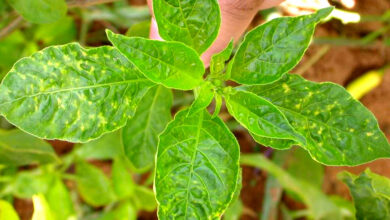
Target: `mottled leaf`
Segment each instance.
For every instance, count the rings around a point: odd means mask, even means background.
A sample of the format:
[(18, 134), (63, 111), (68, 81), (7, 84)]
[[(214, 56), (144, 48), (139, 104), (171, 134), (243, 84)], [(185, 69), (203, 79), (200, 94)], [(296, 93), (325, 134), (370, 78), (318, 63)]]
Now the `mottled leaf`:
[(13, 207), (9, 202), (2, 200), (0, 200), (0, 219), (3, 220), (18, 220), (20, 219), (17, 213)]
[(139, 101), (152, 83), (148, 80), (123, 56), (115, 49), (111, 47), (101, 47), (90, 49), (84, 49), (79, 44), (74, 43), (61, 46), (49, 47), (17, 62), (4, 79), (0, 87), (0, 111), (10, 122), (23, 130), (45, 139), (60, 139), (75, 142), (84, 142), (97, 138), (105, 133), (113, 131), (125, 125), (127, 119), (133, 115)]
[(385, 136), (380, 130), (377, 122), (373, 114), (360, 103), (351, 97), (345, 89), (338, 85), (331, 83), (316, 83), (305, 80), (301, 77), (296, 75), (287, 74), (280, 80), (272, 84), (243, 87), (247, 90), (269, 100), (283, 112), (292, 126), (297, 131), (304, 135), (307, 141), (307, 145), (303, 146), (311, 155), (315, 160), (328, 165), (356, 165), (368, 162), (378, 158), (386, 157), (390, 157), (390, 146)]
[(343, 215), (349, 214), (347, 213), (342, 213), (342, 210), (335, 205), (321, 190), (304, 181), (295, 178), (281, 168), (270, 161), (261, 154), (251, 154), (249, 155), (241, 155), (241, 163), (244, 165), (253, 166), (257, 168), (263, 169), (272, 175), (278, 180), (282, 187), (293, 192), (297, 194), (300, 198), (308, 207), (308, 215), (313, 219), (330, 219), (339, 220), (343, 219)]
[(172, 218), (183, 219), (212, 219), (219, 218), (232, 200), (236, 189), (239, 176), (239, 146), (234, 136), (228, 129), (221, 119), (217, 117), (212, 119), (207, 111), (203, 111), (186, 118), (188, 109), (177, 113), (173, 122), (169, 124), (164, 132), (160, 136), (160, 141), (158, 147), (155, 182), (155, 191), (159, 206), (158, 214), (160, 219), (168, 219)]
[(127, 37), (119, 34), (115, 34), (107, 29), (107, 35), (112, 44), (124, 55), (147, 77), (154, 82), (158, 83), (170, 88), (185, 90), (193, 89), (201, 83), (203, 79), (202, 77), (205, 71), (203, 63), (194, 50), (181, 43), (175, 42), (166, 42), (154, 40), (150, 40), (138, 37)]
[(122, 130), (122, 138), (125, 154), (133, 165), (138, 169), (150, 168), (154, 163), (155, 155), (158, 143), (158, 136), (163, 130), (171, 119), (171, 108), (173, 100), (172, 92), (168, 89), (162, 86), (156, 86), (151, 88), (141, 101), (138, 107), (135, 115)]
[(46, 142), (17, 129), (11, 130), (0, 130), (0, 164), (15, 166), (19, 166), (31, 164), (44, 164), (48, 163), (59, 162), (60, 160), (50, 145)]
[(115, 193), (109, 180), (101, 170), (83, 161), (81, 161), (76, 164), (76, 178), (77, 188), (81, 196), (85, 202), (93, 206), (101, 206), (106, 205), (113, 201), (115, 197)]
[(230, 114), (242, 125), (252, 133), (258, 136), (269, 138), (277, 138), (297, 141), (300, 143), (305, 144), (305, 139), (293, 129), (286, 118), (280, 110), (268, 101), (252, 93), (244, 91), (236, 91), (236, 92), (227, 96), (226, 101), (226, 105)]
[(232, 61), (233, 63), (230, 72), (231, 79), (242, 84), (265, 84), (275, 81), (294, 67), (300, 61), (312, 38), (316, 24), (331, 13), (334, 8), (324, 8), (313, 14), (297, 17), (284, 17), (271, 20), (271, 21), (256, 28), (247, 34), (244, 39)]
[(200, 54), (206, 50), (214, 41), (218, 34), (221, 22), (219, 6), (217, 0), (153, 0), (153, 9), (160, 35), (164, 39), (170, 41), (179, 41), (195, 49)]
[(198, 94), (195, 100), (192, 104), (189, 109), (188, 114), (190, 116), (199, 112), (205, 109), (209, 106), (213, 99), (214, 95), (213, 87), (212, 87), (211, 83), (207, 82), (204, 82), (200, 87), (198, 91)]
[(120, 132), (116, 130), (116, 132), (109, 133), (104, 135), (98, 139), (82, 144), (76, 144), (75, 147), (74, 153), (78, 158), (83, 159), (89, 159), (106, 160), (113, 159), (116, 157), (124, 154), (123, 144), (122, 146)]
[(298, 145), (298, 143), (296, 141), (284, 139), (270, 138), (260, 136), (253, 133), (250, 133), (256, 142), (267, 147), (271, 147), (275, 149), (281, 150), (285, 150), (290, 148), (294, 145)]
[(49, 0), (51, 1), (45, 0), (8, 0), (9, 4), (19, 13), (27, 20), (34, 23), (49, 23), (54, 22), (65, 16), (67, 10), (67, 6), (65, 0)]
[(375, 220), (390, 219), (390, 179), (376, 174), (367, 169), (367, 170), (358, 176), (345, 172), (341, 176), (342, 180), (347, 184), (349, 188), (354, 201), (354, 203), (356, 210), (356, 219), (361, 220)]

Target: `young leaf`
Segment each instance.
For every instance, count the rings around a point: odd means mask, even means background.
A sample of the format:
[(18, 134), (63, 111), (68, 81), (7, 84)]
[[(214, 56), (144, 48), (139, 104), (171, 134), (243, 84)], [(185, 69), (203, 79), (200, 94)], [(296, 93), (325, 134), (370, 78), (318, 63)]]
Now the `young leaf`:
[(235, 119), (252, 133), (258, 136), (269, 138), (276, 138), (296, 141), (305, 145), (305, 138), (298, 133), (293, 129), (284, 115), (278, 108), (268, 101), (252, 93), (244, 91), (238, 91), (227, 96), (226, 103), (229, 112)]
[(126, 198), (130, 196), (134, 193), (135, 184), (132, 178), (132, 176), (129, 172), (125, 164), (125, 160), (124, 162), (121, 157), (117, 157), (116, 159), (115, 157), (112, 167), (112, 177), (113, 187), (117, 196), (117, 198), (122, 199)]
[(83, 159), (90, 159), (105, 160), (114, 159), (115, 157), (123, 155), (124, 153), (123, 147), (120, 138), (121, 138), (119, 130), (115, 132), (109, 133), (104, 135), (98, 139), (82, 144), (77, 144), (75, 147), (74, 153), (78, 158)]
[(48, 190), (44, 195), (50, 208), (50, 209), (55, 220), (67, 220), (72, 217), (76, 215), (71, 196), (67, 188), (58, 175), (49, 185), (50, 186)]
[(234, 57), (232, 66), (230, 70), (230, 75), (232, 80), (242, 84), (264, 84), (274, 82), (298, 64), (307, 48), (312, 38), (316, 24), (320, 21), (328, 16), (332, 12), (333, 8), (324, 8), (313, 14), (297, 17), (284, 17), (275, 19), (256, 28), (247, 34)]
[(212, 219), (219, 218), (232, 200), (234, 193), (236, 189), (240, 171), (239, 164), (239, 146), (236, 139), (226, 126), (221, 119), (217, 118), (212, 119), (206, 110), (189, 117), (186, 117), (188, 110), (178, 112), (173, 121), (169, 123), (166, 129), (160, 136), (160, 140), (157, 152), (157, 158), (155, 182), (155, 187), (156, 197), (159, 204), (158, 214), (160, 219), (178, 218), (179, 219)]
[(194, 88), (199, 85), (203, 81), (202, 77), (205, 71), (203, 63), (194, 50), (181, 43), (175, 42), (167, 42), (152, 40), (136, 37), (127, 37), (119, 34), (115, 34), (107, 29), (107, 36), (111, 43), (124, 55), (147, 77), (154, 82), (161, 84), (169, 88), (184, 90), (189, 90)]
[(101, 170), (83, 161), (81, 161), (76, 164), (77, 188), (81, 196), (85, 202), (93, 206), (101, 206), (109, 204), (115, 198), (115, 194), (111, 184), (109, 180)]
[(244, 165), (253, 166), (257, 168), (263, 169), (275, 177), (284, 188), (294, 192), (298, 195), (301, 199), (308, 207), (308, 212), (310, 219), (343, 219), (342, 216), (343, 214), (341, 209), (337, 206), (319, 189), (304, 181), (297, 179), (284, 170), (268, 160), (263, 155), (259, 154), (252, 154), (250, 155), (241, 155), (241, 163)]
[(200, 54), (202, 53), (213, 43), (217, 36), (219, 31), (221, 20), (219, 6), (217, 0), (191, 0), (187, 1), (179, 0), (153, 0), (153, 9), (160, 35), (164, 39), (170, 41), (179, 41), (195, 49)]
[(225, 67), (225, 63), (230, 57), (232, 53), (233, 49), (233, 40), (232, 40), (225, 49), (218, 53), (212, 56), (210, 63), (210, 70), (211, 74), (217, 74), (222, 73)]
[(9, 202), (2, 200), (0, 200), (0, 219), (3, 220), (18, 220), (20, 219), (17, 213), (13, 207)]
[(211, 84), (207, 82), (206, 82), (202, 84), (199, 90), (198, 95), (195, 100), (192, 104), (189, 109), (188, 114), (190, 116), (199, 112), (205, 109), (209, 106), (212, 101), (214, 96), (214, 92)]
[(135, 115), (122, 130), (122, 138), (125, 154), (133, 165), (138, 169), (144, 169), (152, 166), (154, 162), (158, 141), (158, 136), (163, 130), (171, 119), (171, 110), (173, 99), (172, 91), (162, 86), (156, 86), (151, 88), (141, 101), (138, 107)]
[(54, 22), (65, 16), (67, 10), (67, 6), (65, 0), (49, 0), (51, 1), (43, 0), (8, 0), (9, 4), (19, 13), (27, 20), (33, 23), (49, 23)]
[(283, 112), (294, 129), (306, 137), (307, 143), (304, 147), (311, 155), (315, 160), (328, 165), (356, 165), (368, 162), (378, 158), (390, 157), (390, 146), (385, 136), (380, 130), (377, 122), (373, 114), (360, 103), (352, 98), (346, 90), (340, 86), (332, 83), (316, 83), (308, 81), (297, 75), (287, 74), (280, 80), (272, 84), (241, 87), (266, 99), (273, 103), (279, 110)]
[(360, 220), (369, 219), (390, 219), (390, 180), (387, 178), (376, 174), (367, 169), (366, 171), (358, 176), (345, 172), (340, 175), (343, 181), (347, 184), (349, 188), (354, 201), (354, 203), (356, 210), (356, 219)]
[(45, 139), (59, 139), (74, 142), (84, 142), (97, 138), (105, 133), (113, 131), (125, 125), (128, 118), (133, 116), (138, 103), (152, 83), (148, 80), (123, 56), (115, 49), (111, 47), (101, 47), (90, 49), (84, 49), (79, 44), (74, 43), (61, 46), (49, 47), (17, 62), (5, 78), (0, 86), (0, 112), (12, 123), (23, 130)]
[(38, 163), (41, 164), (51, 163), (60, 161), (56, 154), (50, 145), (46, 142), (17, 129), (11, 130), (0, 130), (0, 164), (3, 164), (13, 166), (19, 166)]

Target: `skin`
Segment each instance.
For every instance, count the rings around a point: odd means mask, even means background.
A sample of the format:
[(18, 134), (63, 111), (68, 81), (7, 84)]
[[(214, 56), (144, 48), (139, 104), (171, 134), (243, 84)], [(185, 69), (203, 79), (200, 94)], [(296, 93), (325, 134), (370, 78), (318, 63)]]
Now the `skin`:
[[(251, 22), (259, 10), (267, 9), (268, 8), (273, 7), (284, 1), (282, 0), (219, 0), (222, 21), (219, 34), (215, 41), (207, 51), (202, 54), (202, 59), (207, 67), (208, 66), (212, 55), (224, 49), (232, 38), (236, 42), (237, 42)], [(151, 26), (150, 37), (152, 39), (161, 39), (158, 33), (157, 25), (153, 17)], [(148, 4), (151, 11), (152, 11), (152, 0), (148, 0)]]

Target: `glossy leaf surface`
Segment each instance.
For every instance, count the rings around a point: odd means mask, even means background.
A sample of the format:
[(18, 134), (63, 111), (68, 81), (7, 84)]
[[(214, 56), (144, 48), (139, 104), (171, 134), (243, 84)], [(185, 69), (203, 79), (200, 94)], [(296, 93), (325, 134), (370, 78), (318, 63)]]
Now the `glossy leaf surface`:
[(232, 53), (234, 44), (233, 45), (233, 40), (232, 40), (225, 49), (218, 53), (213, 55), (210, 62), (210, 70), (211, 74), (218, 74), (222, 73), (225, 67), (225, 63), (230, 57)]
[(67, 6), (65, 0), (49, 0), (51, 1), (43, 0), (8, 0), (11, 6), (27, 20), (34, 23), (49, 23), (54, 22), (65, 16), (67, 10)]
[(56, 162), (60, 161), (50, 144), (42, 140), (37, 138), (17, 129), (12, 130), (0, 130), (0, 164), (3, 164), (13, 166), (19, 166), (31, 164), (43, 164)]
[(248, 33), (243, 41), (234, 57), (232, 67), (230, 71), (231, 79), (242, 84), (266, 84), (278, 80), (284, 74), (293, 68), (300, 61), (312, 38), (316, 24), (320, 21), (328, 16), (332, 12), (333, 8), (324, 8), (313, 14), (297, 17), (285, 17), (274, 19), (269, 22), (258, 27)]
[(85, 202), (95, 207), (100, 206), (106, 205), (113, 201), (115, 194), (111, 184), (109, 180), (101, 170), (83, 161), (81, 161), (76, 164), (76, 177), (77, 188), (81, 196)]
[(158, 136), (163, 130), (171, 119), (171, 110), (173, 99), (172, 92), (168, 89), (162, 86), (155, 86), (148, 91), (141, 101), (138, 107), (135, 115), (122, 130), (122, 139), (124, 147), (124, 152), (132, 164), (138, 169), (142, 169), (150, 167), (153, 165), (158, 142)]
[(305, 80), (302, 77), (295, 75), (288, 74), (280, 80), (272, 84), (265, 85), (249, 86), (245, 87), (245, 89), (267, 99), (283, 112), (292, 126), (306, 138), (307, 144), (305, 148), (315, 160), (328, 165), (355, 165), (363, 163), (379, 158), (386, 157), (390, 157), (390, 146), (385, 136), (380, 130), (377, 122), (373, 114), (360, 103), (352, 98), (346, 90), (340, 86), (332, 83), (316, 83)]
[(211, 84), (207, 82), (202, 84), (198, 91), (198, 95), (195, 100), (192, 104), (189, 109), (188, 114), (190, 116), (199, 112), (200, 111), (202, 111), (208, 107), (212, 101), (214, 96), (214, 92)]
[(153, 0), (153, 9), (157, 24), (158, 24), (159, 33), (162, 38), (169, 41), (179, 41), (195, 49), (200, 54), (206, 50), (213, 42), (216, 38), (219, 31), (221, 20), (220, 16), (219, 5), (216, 0)]
[(133, 115), (138, 103), (152, 83), (148, 80), (123, 56), (115, 49), (111, 47), (100, 47), (86, 50), (78, 44), (73, 43), (62, 46), (49, 47), (17, 62), (5, 78), (0, 86), (0, 112), (13, 124), (25, 131), (45, 139), (60, 139), (75, 142), (85, 142), (98, 137), (105, 133), (113, 131), (125, 125), (127, 119)]
[(203, 111), (186, 118), (188, 109), (178, 113), (173, 121), (169, 123), (166, 129), (160, 136), (160, 140), (157, 155), (155, 186), (156, 197), (159, 204), (158, 214), (160, 219), (168, 219), (172, 218), (181, 219), (212, 219), (219, 218), (232, 200), (234, 193), (236, 189), (239, 176), (239, 147), (235, 138), (225, 125), (221, 119), (217, 118), (212, 119), (208, 112)]
[(347, 184), (349, 188), (354, 201), (355, 206), (356, 210), (356, 219), (360, 220), (367, 219), (379, 220), (382, 219), (390, 219), (390, 179), (376, 174), (372, 172), (368, 169), (359, 176), (354, 175), (346, 172), (341, 175), (343, 181)]
[(136, 37), (127, 37), (119, 34), (115, 34), (107, 29), (107, 36), (111, 43), (124, 55), (148, 78), (154, 82), (158, 83), (170, 88), (185, 90), (193, 89), (201, 83), (203, 79), (202, 77), (205, 71), (203, 63), (194, 50), (181, 43), (175, 42), (166, 42)]
[(236, 91), (235, 93), (228, 96), (226, 100), (226, 105), (230, 114), (239, 122), (252, 133), (259, 136), (267, 138), (276, 138), (299, 141), (301, 143), (305, 144), (305, 139), (293, 129), (284, 115), (270, 102), (256, 95), (256, 94), (244, 91)]

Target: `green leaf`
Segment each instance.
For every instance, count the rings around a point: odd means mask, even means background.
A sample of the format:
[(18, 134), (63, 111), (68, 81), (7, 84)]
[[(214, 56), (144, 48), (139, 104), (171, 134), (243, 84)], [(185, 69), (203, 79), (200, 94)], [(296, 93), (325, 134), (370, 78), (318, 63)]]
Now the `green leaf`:
[(328, 16), (332, 12), (333, 8), (324, 8), (313, 14), (297, 17), (284, 17), (275, 19), (256, 28), (247, 34), (234, 57), (230, 75), (232, 80), (242, 84), (264, 84), (276, 81), (284, 74), (298, 64), (311, 41), (314, 30), (317, 23)]
[(121, 199), (126, 198), (130, 196), (134, 193), (135, 184), (132, 178), (132, 176), (129, 172), (125, 164), (125, 162), (121, 157), (117, 157), (116, 159), (115, 157), (112, 167), (112, 177), (113, 187), (117, 196), (117, 198)]
[(60, 161), (56, 154), (50, 145), (46, 142), (30, 135), (17, 129), (7, 130), (9, 131), (0, 130), (0, 164), (3, 164), (13, 166), (19, 166), (31, 164), (42, 164), (58, 162)]
[(122, 204), (121, 204), (113, 210), (105, 213), (97, 218), (92, 218), (95, 220), (136, 220), (137, 218), (137, 211), (130, 202), (126, 202)]
[(76, 165), (76, 177), (77, 188), (81, 196), (85, 202), (95, 207), (100, 206), (106, 205), (113, 201), (115, 197), (115, 193), (109, 180), (101, 170), (83, 161), (79, 161)]
[(219, 31), (221, 20), (219, 5), (217, 0), (191, 0), (187, 1), (179, 0), (153, 0), (153, 9), (160, 35), (164, 39), (170, 41), (179, 41), (195, 49), (200, 54), (208, 49), (217, 37)]
[(78, 158), (85, 159), (91, 159), (106, 160), (113, 159), (116, 157), (124, 154), (123, 145), (122, 147), (120, 132), (116, 131), (117, 132), (108, 133), (96, 140), (92, 141), (82, 144), (77, 144), (75, 147), (74, 153)]
[(32, 220), (55, 220), (52, 211), (49, 206), (44, 196), (45, 195), (39, 194), (38, 195), (34, 195), (32, 198), (34, 207), (34, 212), (32, 218)]
[(42, 42), (45, 46), (56, 45), (62, 44), (69, 43), (75, 40), (77, 35), (77, 31), (75, 22), (72, 17), (68, 16), (66, 16), (54, 23), (46, 24), (39, 25), (35, 32), (34, 33), (34, 40), (40, 42)]
[(158, 136), (163, 130), (171, 119), (171, 110), (173, 99), (172, 91), (162, 86), (156, 86), (151, 88), (141, 101), (138, 107), (135, 115), (122, 130), (122, 139), (124, 147), (124, 151), (127, 157), (134, 166), (138, 169), (143, 169), (150, 168), (154, 163), (155, 155), (158, 143)]
[(138, 37), (149, 38), (151, 23), (150, 18), (149, 20), (140, 22), (135, 24), (130, 27), (126, 33), (126, 36), (131, 37)]
[(210, 62), (210, 70), (211, 74), (218, 74), (222, 73), (225, 67), (225, 63), (230, 57), (232, 53), (234, 44), (233, 45), (233, 40), (231, 40), (227, 47), (225, 49), (218, 53), (213, 55)]
[(239, 163), (239, 146), (236, 139), (226, 126), (221, 119), (217, 117), (212, 119), (207, 111), (200, 112), (190, 117), (186, 117), (188, 110), (178, 112), (173, 121), (169, 123), (166, 129), (160, 136), (160, 140), (157, 153), (157, 158), (155, 182), (155, 187), (156, 197), (159, 204), (159, 209), (158, 214), (160, 219), (178, 218), (181, 219), (212, 219), (219, 218), (232, 200), (235, 192), (237, 188), (237, 184), (240, 172)]
[(241, 155), (241, 163), (244, 165), (253, 166), (257, 168), (263, 169), (275, 177), (285, 189), (292, 191), (298, 195), (304, 203), (308, 206), (308, 210), (309, 216), (313, 219), (343, 219), (341, 209), (336, 206), (321, 190), (304, 181), (295, 178), (281, 168), (276, 165), (260, 154), (251, 154), (249, 155)]
[(15, 197), (25, 199), (31, 199), (32, 196), (38, 194), (43, 194), (47, 193), (51, 185), (55, 179), (55, 176), (41, 170), (36, 170), (32, 171), (27, 171), (19, 172), (17, 175), (8, 186), (8, 191), (12, 193)]
[(65, 0), (49, 0), (51, 1), (43, 0), (8, 0), (9, 4), (19, 13), (27, 20), (33, 23), (49, 23), (54, 22), (65, 16), (67, 10), (67, 6)]
[(298, 143), (296, 141), (284, 139), (268, 138), (256, 135), (254, 133), (250, 133), (256, 142), (267, 147), (271, 147), (275, 149), (282, 150), (290, 149), (293, 145), (298, 145)]
[(358, 176), (345, 172), (341, 174), (341, 179), (347, 184), (349, 188), (354, 201), (354, 203), (356, 210), (356, 219), (360, 220), (367, 219), (379, 220), (384, 219), (390, 219), (390, 179), (376, 174), (367, 169), (367, 170)]
[(275, 138), (293, 140), (305, 144), (305, 139), (293, 129), (284, 115), (278, 108), (268, 101), (252, 93), (244, 91), (236, 91), (236, 92), (227, 96), (226, 101), (226, 105), (230, 114), (242, 125), (252, 133), (258, 136), (269, 138)]
[(206, 82), (202, 84), (199, 89), (198, 95), (195, 100), (192, 104), (189, 109), (188, 114), (190, 116), (199, 112), (205, 109), (209, 106), (213, 99), (214, 95), (214, 91), (212, 86), (211, 83)]
[(272, 84), (242, 87), (242, 88), (266, 99), (273, 103), (279, 110), (283, 112), (294, 129), (306, 137), (307, 145), (303, 147), (307, 150), (315, 160), (328, 165), (356, 165), (368, 162), (378, 158), (386, 157), (390, 157), (390, 146), (385, 136), (380, 130), (377, 122), (373, 114), (360, 103), (352, 98), (346, 90), (340, 86), (332, 83), (316, 83), (305, 80), (301, 77), (296, 75), (287, 74), (280, 80)]
[(6, 201), (2, 200), (0, 200), (0, 219), (3, 220), (18, 220), (20, 219), (17, 213), (11, 204)]
[(149, 211), (149, 212), (153, 211), (157, 208), (157, 204), (154, 192), (153, 191), (153, 190), (143, 186), (136, 185), (133, 198), (132, 199), (133, 202), (138, 210), (142, 210)]
[(99, 137), (105, 133), (111, 132), (125, 125), (127, 119), (134, 115), (138, 103), (152, 83), (148, 80), (123, 56), (115, 49), (111, 47), (101, 47), (90, 49), (84, 49), (79, 44), (74, 43), (61, 46), (49, 47), (17, 62), (4, 79), (0, 87), (0, 112), (13, 124), (25, 131), (44, 139), (59, 139), (74, 142), (85, 142)]
[(57, 176), (50, 185), (48, 191), (44, 194), (53, 216), (55, 220), (67, 220), (72, 217), (75, 217), (76, 215), (71, 196), (67, 188), (59, 176)]
[(199, 85), (203, 81), (202, 77), (205, 71), (203, 63), (194, 50), (181, 43), (175, 42), (167, 42), (152, 40), (136, 37), (127, 37), (119, 34), (115, 34), (107, 29), (107, 36), (111, 43), (124, 55), (147, 77), (154, 82), (161, 84), (169, 88), (184, 90), (189, 90), (194, 88)]

